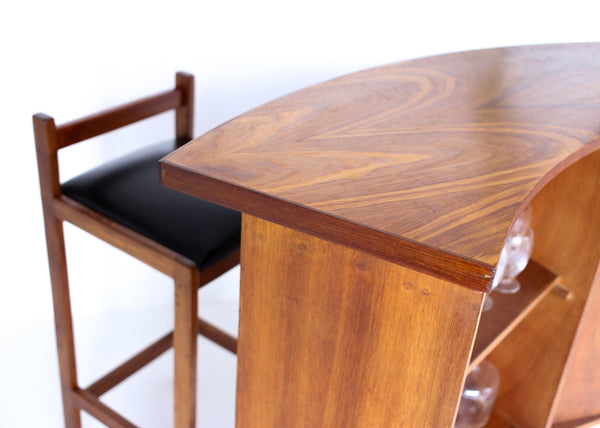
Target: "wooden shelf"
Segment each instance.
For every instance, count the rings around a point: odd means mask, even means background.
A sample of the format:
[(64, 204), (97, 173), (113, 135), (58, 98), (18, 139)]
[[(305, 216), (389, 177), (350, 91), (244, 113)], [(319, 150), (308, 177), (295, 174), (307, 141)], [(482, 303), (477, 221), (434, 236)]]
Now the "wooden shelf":
[(510, 294), (492, 293), (493, 305), (491, 309), (482, 313), (472, 353), (471, 361), (469, 365), (469, 371), (488, 355), (499, 342), (510, 333), (515, 326), (539, 303), (544, 296), (552, 290), (558, 279), (557, 275), (531, 259), (526, 268), (518, 278), (523, 288), (516, 294)]

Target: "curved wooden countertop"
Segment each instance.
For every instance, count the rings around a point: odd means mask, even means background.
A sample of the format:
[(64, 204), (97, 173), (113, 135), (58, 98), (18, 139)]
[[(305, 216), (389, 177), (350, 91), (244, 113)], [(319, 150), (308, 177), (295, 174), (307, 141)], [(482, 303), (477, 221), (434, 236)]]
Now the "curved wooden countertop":
[(397, 63), (348, 75), (292, 93), (248, 112), (216, 128), (166, 157), (162, 162), (162, 183), (177, 190), (417, 269), (478, 290), (488, 289), (507, 231), (519, 208), (559, 171), (600, 146), (600, 44), (565, 44), (502, 48), (450, 54)]

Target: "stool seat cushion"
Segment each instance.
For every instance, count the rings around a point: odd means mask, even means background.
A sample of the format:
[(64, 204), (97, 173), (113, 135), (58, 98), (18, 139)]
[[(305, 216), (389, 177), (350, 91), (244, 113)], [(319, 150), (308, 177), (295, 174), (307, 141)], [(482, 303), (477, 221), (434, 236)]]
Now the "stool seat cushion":
[(239, 249), (240, 244), (241, 214), (237, 212), (181, 193), (164, 187), (159, 182), (159, 160), (174, 149), (176, 142), (170, 141), (141, 150), (101, 166), (67, 181), (62, 186), (63, 194), (125, 226), (194, 261), (201, 271)]

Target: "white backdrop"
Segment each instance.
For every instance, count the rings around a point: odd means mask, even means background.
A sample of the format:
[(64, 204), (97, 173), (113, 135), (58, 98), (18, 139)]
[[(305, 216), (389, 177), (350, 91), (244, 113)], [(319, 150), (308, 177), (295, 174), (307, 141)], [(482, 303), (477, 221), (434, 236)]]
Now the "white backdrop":
[[(595, 1), (442, 1), (426, 0), (406, 2), (304, 0), (298, 3), (272, 0), (196, 1), (171, 0), (167, 2), (111, 0), (101, 2), (24, 0), (0, 5), (0, 104), (3, 157), (0, 174), (2, 184), (0, 322), (51, 318), (52, 312), (31, 122), (31, 114), (41, 111), (54, 116), (58, 123), (125, 101), (172, 87), (175, 70), (185, 70), (196, 75), (196, 135), (272, 98), (342, 74), (405, 59), (444, 52), (518, 44), (600, 40)], [(67, 243), (76, 315), (164, 305), (172, 296), (167, 279), (80, 232), (67, 228)], [(170, 135), (172, 117), (167, 115), (156, 120), (118, 133), (106, 139), (68, 150), (61, 159), (67, 170), (66, 177), (90, 165), (93, 160), (106, 160), (132, 148), (143, 137), (159, 139)], [(231, 297), (215, 288), (212, 297), (220, 299)]]

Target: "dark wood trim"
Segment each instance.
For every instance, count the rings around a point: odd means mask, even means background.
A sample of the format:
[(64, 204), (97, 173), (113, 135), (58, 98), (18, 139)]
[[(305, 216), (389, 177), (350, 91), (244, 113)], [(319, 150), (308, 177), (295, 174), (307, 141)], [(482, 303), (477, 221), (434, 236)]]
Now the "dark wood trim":
[(136, 426), (128, 420), (104, 404), (96, 397), (87, 391), (78, 389), (72, 392), (73, 401), (77, 407), (85, 411), (103, 423), (112, 428), (136, 428)]
[(162, 160), (161, 165), (161, 183), (166, 186), (229, 208), (235, 209), (243, 212), (344, 246), (376, 255), (385, 260), (479, 291), (486, 291), (491, 284), (495, 267), (478, 262), (466, 260), (457, 256), (404, 239), (392, 236), (380, 231), (366, 228), (357, 224), (282, 200), (278, 200), (255, 191), (198, 174)]
[(218, 344), (224, 348), (224, 349), (228, 350), (234, 354), (237, 354), (237, 339), (222, 330), (207, 322), (200, 318), (198, 320), (198, 334), (199, 334)]
[(180, 428), (187, 427), (196, 427), (196, 402), (197, 352), (198, 288), (199, 275), (197, 267), (189, 268), (184, 266), (175, 270), (174, 275), (175, 288), (174, 293), (175, 321), (173, 341), (174, 353), (174, 404), (174, 427)]
[(61, 191), (58, 175), (58, 161), (56, 149), (56, 127), (54, 121), (51, 117), (41, 114), (33, 116), (33, 121), (44, 222), (53, 304), (61, 388), (63, 399), (63, 410), (65, 426), (69, 428), (77, 428), (81, 426), (80, 413), (74, 405), (72, 392), (77, 386), (77, 374), (73, 327), (64, 237), (62, 220), (54, 213), (53, 200), (60, 195)]
[[(89, 233), (151, 266), (164, 274), (172, 276), (176, 265), (182, 265), (190, 267), (196, 266), (194, 262), (177, 253), (110, 219), (66, 196), (53, 200), (54, 211), (59, 218), (85, 230)], [(240, 254), (239, 250), (200, 272), (200, 278), (198, 286), (201, 287), (205, 285), (239, 264)]]
[(84, 390), (88, 392), (98, 397), (105, 393), (154, 360), (172, 347), (173, 341), (173, 333), (171, 332), (158, 340), (143, 350), (96, 381)]
[(238, 250), (224, 258), (217, 263), (205, 269), (199, 273), (200, 277), (199, 282), (199, 287), (206, 285), (223, 274), (225, 272), (231, 269), (240, 264), (240, 251)]
[[(54, 209), (58, 216), (104, 241), (149, 265), (167, 275), (172, 276), (176, 264), (182, 263), (183, 256), (108, 218), (65, 196), (54, 201)], [(190, 260), (188, 264), (194, 264)]]
[(58, 159), (57, 155), (58, 145), (55, 122), (53, 118), (42, 113), (39, 113), (33, 116), (33, 121), (34, 133), (36, 144), (36, 150), (38, 165), (38, 169), (42, 198), (50, 199), (60, 196), (61, 192), (58, 170)]
[[(153, 343), (84, 389), (98, 398), (99, 397), (122, 382), (148, 364), (156, 359), (173, 346), (173, 332), (170, 332)], [(198, 329), (197, 333), (205, 337), (233, 353), (237, 354), (237, 339), (215, 326), (198, 317)]]
[(180, 106), (182, 102), (182, 94), (180, 90), (171, 90), (135, 101), (124, 105), (66, 123), (57, 128), (58, 136), (58, 149), (63, 148), (73, 144), (119, 128)]
[(58, 355), (65, 422), (66, 428), (77, 428), (81, 426), (79, 413), (73, 405), (71, 391), (77, 387), (77, 374), (75, 348), (68, 276), (64, 238), (63, 226), (62, 222), (54, 217), (50, 212), (44, 216), (52, 293)]
[(182, 100), (180, 106), (176, 108), (175, 112), (176, 135), (178, 142), (183, 142), (183, 145), (193, 138), (194, 120), (194, 79), (193, 75), (183, 72), (178, 72), (176, 75), (176, 87), (182, 95)]

